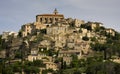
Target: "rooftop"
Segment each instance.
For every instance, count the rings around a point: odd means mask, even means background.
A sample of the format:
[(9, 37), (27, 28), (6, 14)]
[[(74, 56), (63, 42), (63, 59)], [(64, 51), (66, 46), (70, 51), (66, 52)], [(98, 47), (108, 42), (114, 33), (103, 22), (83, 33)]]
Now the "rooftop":
[(53, 13), (54, 14), (39, 14), (36, 16), (57, 16), (64, 17), (64, 15), (62, 14), (58, 14), (58, 12), (56, 8), (55, 9)]

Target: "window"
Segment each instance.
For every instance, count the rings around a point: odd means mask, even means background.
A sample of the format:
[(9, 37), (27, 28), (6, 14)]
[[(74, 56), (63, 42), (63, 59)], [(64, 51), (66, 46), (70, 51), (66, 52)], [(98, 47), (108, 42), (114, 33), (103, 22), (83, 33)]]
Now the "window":
[(50, 22), (51, 24), (53, 20), (51, 19), (53, 18), (50, 18)]
[(42, 22), (42, 18), (40, 18), (40, 22)]

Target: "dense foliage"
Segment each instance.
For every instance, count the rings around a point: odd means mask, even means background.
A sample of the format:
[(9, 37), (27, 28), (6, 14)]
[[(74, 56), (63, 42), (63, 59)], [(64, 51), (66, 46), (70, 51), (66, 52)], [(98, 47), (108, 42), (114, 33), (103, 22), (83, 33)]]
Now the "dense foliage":
[(32, 73), (36, 74), (40, 72), (39, 67), (44, 67), (45, 66), (41, 60), (36, 60), (32, 62), (28, 61), (24, 61), (24, 63), (22, 62), (15, 62), (12, 64), (8, 64), (10, 65), (6, 64), (5, 58), (4, 60), (1, 60), (0, 63), (0, 74), (11, 74), (18, 73), (22, 73), (23, 70), (26, 74), (31, 74)]

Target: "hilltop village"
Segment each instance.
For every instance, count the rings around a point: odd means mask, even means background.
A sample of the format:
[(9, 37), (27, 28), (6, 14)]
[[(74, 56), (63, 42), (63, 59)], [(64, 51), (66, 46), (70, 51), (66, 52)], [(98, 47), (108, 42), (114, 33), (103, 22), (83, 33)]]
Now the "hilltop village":
[[(92, 21), (85, 22), (84, 20), (68, 18), (65, 18), (63, 14), (59, 14), (57, 10), (56, 8), (52, 14), (44, 14), (36, 15), (36, 21), (32, 23), (28, 23), (23, 25), (18, 33), (10, 32), (3, 32), (2, 36), (1, 37), (2, 41), (1, 46), (4, 50), (0, 50), (0, 58), (2, 59), (6, 59), (7, 57), (7, 61), (3, 63), (8, 63), (5, 67), (12, 64), (17, 64), (17, 66), (15, 72), (13, 68), (12, 72), (15, 74), (63, 74), (67, 74), (65, 73), (71, 74), (88, 74), (86, 71), (87, 65), (86, 68), (82, 70), (81, 68), (83, 65), (83, 69), (84, 68), (86, 64), (82, 64), (80, 68), (76, 66), (79, 65), (80, 61), (78, 62), (75, 60), (83, 60), (84, 58), (84, 62), (81, 63), (83, 63), (90, 57), (94, 57), (94, 56), (98, 57), (102, 57), (102, 58), (104, 62), (108, 59), (116, 63), (120, 63), (120, 61), (119, 57), (120, 53), (118, 52), (119, 48), (119, 43), (115, 43), (111, 40), (118, 41), (119, 41), (119, 33), (114, 30), (115, 29), (109, 28), (105, 28), (102, 22), (90, 22)], [(111, 48), (110, 47), (110, 46), (118, 44), (118, 50), (116, 50), (114, 54), (110, 52), (107, 56), (105, 52), (109, 52)], [(27, 66), (23, 68), (19, 65), (24, 64), (31, 68), (28, 69)], [(104, 45), (107, 43), (109, 46), (110, 44), (109, 48), (107, 48), (107, 44), (104, 48)], [(103, 73), (90, 73), (93, 74), (105, 74)], [(70, 73), (68, 69), (71, 69), (72, 72)], [(106, 48), (108, 50), (103, 50)], [(101, 60), (99, 58), (94, 58)], [(78, 73), (75, 73), (75, 72), (79, 72)], [(108, 73), (106, 74), (111, 74), (109, 73)]]

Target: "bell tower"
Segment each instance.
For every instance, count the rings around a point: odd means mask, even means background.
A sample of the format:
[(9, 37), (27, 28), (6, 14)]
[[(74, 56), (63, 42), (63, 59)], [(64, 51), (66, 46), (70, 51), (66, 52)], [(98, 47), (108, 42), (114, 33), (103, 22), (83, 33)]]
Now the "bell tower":
[(56, 8), (55, 9), (53, 13), (56, 15), (58, 14), (58, 12)]

